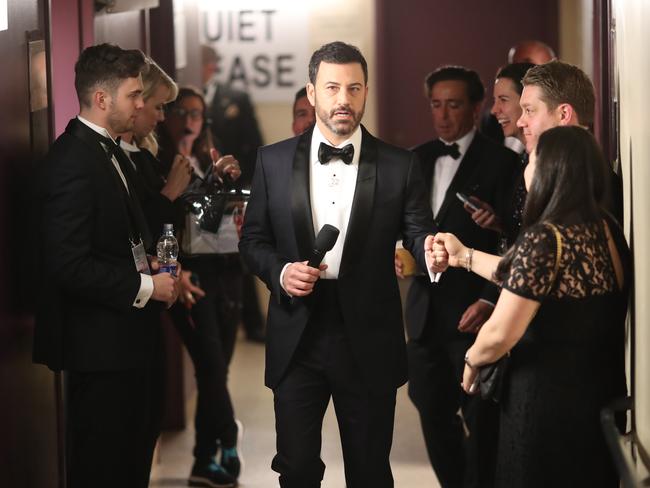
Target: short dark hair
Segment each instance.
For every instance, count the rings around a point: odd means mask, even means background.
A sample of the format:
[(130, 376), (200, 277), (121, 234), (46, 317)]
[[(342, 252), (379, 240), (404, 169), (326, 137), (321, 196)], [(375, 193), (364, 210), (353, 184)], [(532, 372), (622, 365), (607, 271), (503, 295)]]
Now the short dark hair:
[(89, 107), (92, 103), (89, 97), (93, 88), (101, 86), (114, 95), (120, 83), (126, 79), (137, 77), (148, 68), (145, 56), (140, 50), (124, 50), (115, 45), (105, 43), (86, 48), (80, 55), (75, 65), (75, 87), (80, 105)]
[[(536, 147), (537, 155), (535, 171), (526, 201), (523, 219), (523, 230), (544, 222), (568, 225), (600, 222), (609, 203), (611, 171), (596, 140), (588, 130), (578, 126), (558, 126), (542, 133)], [(498, 265), (495, 276), (499, 281), (504, 279), (513, 259), (512, 247)]]
[(571, 105), (578, 116), (579, 124), (588, 127), (592, 127), (594, 121), (595, 99), (595, 93), (593, 85), (588, 76), (578, 67), (558, 61), (552, 61), (541, 65), (535, 66), (528, 71), (522, 81), (524, 86), (538, 86), (542, 92), (541, 98), (551, 110), (564, 103)]
[(296, 105), (299, 99), (304, 98), (302, 97), (307, 97), (307, 92), (306, 87), (303, 87), (297, 91), (294, 98), (293, 109), (293, 111), (295, 111)]
[(535, 66), (533, 63), (513, 63), (505, 66), (500, 69), (496, 76), (496, 79), (507, 78), (513, 82), (515, 90), (520, 95), (523, 93), (523, 87), (522, 80), (529, 69)]
[(305, 97), (307, 96), (307, 92), (306, 87), (303, 87), (297, 91), (294, 98), (294, 104), (301, 98)]
[(219, 59), (219, 56), (216, 50), (211, 46), (203, 44), (205, 45), (201, 45), (201, 61), (202, 65), (209, 63), (218, 63)]
[(368, 72), (367, 63), (364, 57), (358, 48), (352, 45), (344, 43), (340, 41), (336, 41), (324, 45), (314, 52), (309, 63), (309, 78), (311, 83), (315, 84), (319, 68), (321, 62), (336, 64), (343, 64), (358, 63), (361, 65), (364, 75), (364, 81), (367, 85), (368, 77)]
[(467, 89), (467, 94), (470, 101), (474, 104), (482, 102), (485, 94), (485, 89), (477, 72), (461, 66), (447, 65), (438, 68), (427, 75), (425, 79), (425, 96), (430, 99), (434, 85), (439, 82), (446, 81), (460, 81), (465, 82)]

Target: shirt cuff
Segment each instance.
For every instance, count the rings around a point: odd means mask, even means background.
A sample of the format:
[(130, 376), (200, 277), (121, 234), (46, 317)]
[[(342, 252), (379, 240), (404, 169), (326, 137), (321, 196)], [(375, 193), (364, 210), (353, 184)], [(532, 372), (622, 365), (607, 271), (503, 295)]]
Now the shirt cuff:
[(494, 309), (495, 305), (493, 302), (492, 302), (486, 299), (482, 298), (481, 298), (478, 300), (489, 305), (493, 307)]
[(432, 272), (427, 266), (427, 270), (430, 280), (431, 283), (438, 283), (440, 278), (442, 274), (442, 272)]
[(285, 264), (281, 271), (279, 279), (280, 281), (280, 285), (282, 289), (287, 295), (287, 296), (292, 297), (292, 296), (285, 288), (283, 284), (283, 279), (285, 272), (287, 268), (291, 263), (286, 263), (288, 264)]
[(147, 304), (153, 293), (154, 289), (153, 280), (151, 276), (146, 274), (140, 274), (141, 280), (140, 288), (136, 297), (132, 305), (136, 308), (143, 308)]

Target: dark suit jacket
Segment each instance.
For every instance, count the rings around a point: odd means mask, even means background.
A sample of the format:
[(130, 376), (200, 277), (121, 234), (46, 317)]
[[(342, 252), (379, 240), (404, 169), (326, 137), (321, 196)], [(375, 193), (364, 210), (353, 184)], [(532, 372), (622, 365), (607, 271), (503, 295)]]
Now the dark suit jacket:
[[(495, 232), (483, 229), (476, 224), (456, 196), (457, 192), (475, 196), (488, 203), (494, 208), (498, 215), (502, 215), (508, 203), (518, 162), (515, 152), (493, 142), (477, 132), (461, 162), (447, 192), (444, 200), (434, 220), (441, 232), (450, 232), (456, 235), (466, 246), (496, 254), (499, 235)], [(428, 276), (416, 276), (409, 290), (406, 303), (406, 322), (409, 338), (417, 340), (421, 337), (426, 327), (435, 327), (436, 332), (446, 339), (474, 337), (457, 331), (457, 326), (465, 309), (481, 297), (495, 303), (499, 290), (479, 276), (459, 268), (450, 268), (442, 275), (438, 285), (431, 285)], [(434, 141), (429, 141), (413, 149), (422, 162), (423, 173), (430, 203), (435, 163), (439, 155), (435, 151)], [(430, 315), (430, 306), (434, 306), (435, 312)]]
[(136, 167), (138, 177), (136, 181), (137, 189), (141, 204), (144, 213), (155, 245), (158, 238), (162, 234), (163, 224), (172, 223), (177, 234), (182, 213), (176, 204), (160, 193), (164, 185), (162, 165), (154, 155), (146, 149), (141, 148), (139, 152), (130, 153), (130, 156)]
[[(426, 234), (435, 232), (417, 157), (407, 151), (393, 147), (375, 138), (363, 129), (358, 176), (338, 280), (342, 313), (353, 353), (371, 389), (382, 390), (394, 388), (406, 382), (406, 357), (399, 292), (394, 269), (394, 252), (396, 239), (401, 232), (406, 247), (411, 251), (423, 269), (425, 265), (423, 245)], [(309, 154), (312, 134), (312, 129), (303, 135), (262, 148), (259, 152), (250, 201), (247, 209), (240, 250), (251, 271), (263, 280), (271, 292), (267, 332), (266, 385), (273, 388), (281, 381), (309, 318), (312, 306), (310, 297), (290, 299), (280, 287), (280, 273), (286, 263), (308, 260), (314, 241), (314, 234), (309, 189)]]
[(262, 144), (262, 138), (251, 101), (247, 93), (217, 82), (217, 89), (213, 100), (208, 108), (208, 113), (211, 129), (222, 154), (232, 154), (238, 159), (242, 173), (238, 183), (246, 187), (251, 184), (257, 151)]
[(141, 280), (134, 264), (129, 240), (128, 215), (124, 188), (115, 169), (93, 131), (78, 120), (72, 119), (64, 132), (54, 143), (40, 168), (38, 197), (39, 215), (39, 251), (37, 257), (40, 272), (34, 343), (34, 361), (48, 365), (53, 370), (97, 371), (136, 368), (147, 364), (157, 345), (158, 322), (150, 318), (161, 309), (151, 300), (144, 309), (137, 309), (132, 305), (137, 295)]

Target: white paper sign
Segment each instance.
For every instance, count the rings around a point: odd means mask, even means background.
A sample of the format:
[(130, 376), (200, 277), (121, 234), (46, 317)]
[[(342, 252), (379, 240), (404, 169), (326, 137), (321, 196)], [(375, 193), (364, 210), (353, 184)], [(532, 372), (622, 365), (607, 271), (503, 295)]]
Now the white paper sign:
[(292, 101), (296, 91), (308, 81), (307, 68), (310, 56), (309, 45), (309, 14), (307, 2), (301, 2), (241, 0), (237, 2), (206, 0), (200, 3), (200, 42), (210, 45), (216, 49), (220, 57), (218, 80), (248, 91), (255, 101)]
[(0, 0), (0, 31), (7, 30), (8, 28), (8, 7), (7, 0)]

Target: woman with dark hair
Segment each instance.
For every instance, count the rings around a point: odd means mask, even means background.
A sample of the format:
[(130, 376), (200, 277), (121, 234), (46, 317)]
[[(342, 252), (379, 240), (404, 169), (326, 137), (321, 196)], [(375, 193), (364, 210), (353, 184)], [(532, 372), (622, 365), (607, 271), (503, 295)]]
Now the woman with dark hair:
[(481, 227), (493, 230), (501, 234), (501, 239), (499, 247), (500, 254), (504, 253), (507, 248), (515, 242), (521, 226), (523, 211), (527, 193), (523, 178), (523, 173), (528, 161), (528, 155), (525, 150), (525, 140), (522, 129), (517, 126), (517, 122), (522, 114), (522, 109), (519, 103), (523, 88), (522, 80), (528, 70), (535, 65), (528, 63), (516, 63), (506, 65), (498, 71), (494, 84), (493, 95), (493, 104), (490, 112), (497, 120), (505, 136), (504, 144), (519, 155), (520, 166), (513, 179), (512, 193), (509, 198), (509, 204), (503, 215), (498, 216), (489, 204), (474, 197), (470, 200), (479, 208), (475, 211), (466, 205), (466, 210), (471, 211), (473, 220)]
[(522, 232), (514, 246), (501, 258), (467, 248), (451, 234), (437, 234), (434, 247), (435, 259), (447, 259), (450, 266), (465, 268), (500, 284), (502, 292), (492, 315), (480, 331), (473, 346), (466, 353), (462, 388), (469, 393), (476, 393), (479, 368), (497, 361), (510, 352), (509, 366), (502, 390), (497, 485), (505, 487), (546, 487), (553, 486), (618, 487), (618, 478), (600, 427), (599, 412), (614, 398), (625, 395), (624, 346), (625, 321), (630, 280), (630, 254), (622, 232), (615, 221), (602, 209), (608, 193), (609, 169), (593, 136), (580, 127), (558, 127), (546, 131), (539, 139), (536, 162), (529, 165), (524, 175), (528, 189)]
[[(240, 259), (238, 254), (220, 255), (180, 256), (184, 269), (191, 272), (205, 294), (189, 307), (175, 306), (170, 311), (175, 325), (193, 361), (198, 393), (195, 420), (195, 445), (193, 451), (195, 460), (189, 479), (190, 486), (234, 486), (242, 468), (237, 438), (242, 435), (242, 425), (235, 420), (233, 407), (227, 385), (228, 367), (233, 354), (237, 327), (240, 317), (238, 292), (241, 288), (239, 280)], [(234, 182), (241, 174), (237, 160), (229, 155), (221, 157), (213, 143), (211, 133), (205, 122), (205, 102), (200, 92), (192, 87), (180, 87), (176, 101), (168, 105), (164, 123), (159, 126), (160, 156), (163, 167), (170, 168), (174, 157), (179, 154), (188, 159), (193, 172), (193, 178), (188, 187), (190, 189), (206, 184), (219, 184), (227, 177)], [(187, 299), (193, 302), (191, 294), (187, 294)], [(217, 462), (216, 455), (219, 450), (221, 454)]]

